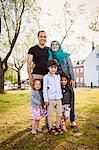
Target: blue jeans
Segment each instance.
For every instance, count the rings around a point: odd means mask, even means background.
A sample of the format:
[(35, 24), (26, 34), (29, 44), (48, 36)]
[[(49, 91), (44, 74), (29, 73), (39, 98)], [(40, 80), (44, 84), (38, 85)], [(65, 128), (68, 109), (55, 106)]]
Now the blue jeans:
[(71, 107), (70, 116), (70, 120), (71, 122), (75, 121), (75, 110), (74, 106), (75, 100), (75, 94), (73, 88), (71, 90), (72, 96)]

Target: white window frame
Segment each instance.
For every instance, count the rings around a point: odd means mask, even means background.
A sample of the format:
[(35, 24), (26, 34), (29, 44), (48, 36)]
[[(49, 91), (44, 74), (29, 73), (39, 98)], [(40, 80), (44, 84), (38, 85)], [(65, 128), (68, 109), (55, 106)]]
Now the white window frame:
[(76, 73), (79, 73), (79, 68), (76, 68)]
[(79, 77), (77, 77), (76, 80), (77, 83), (79, 83)]

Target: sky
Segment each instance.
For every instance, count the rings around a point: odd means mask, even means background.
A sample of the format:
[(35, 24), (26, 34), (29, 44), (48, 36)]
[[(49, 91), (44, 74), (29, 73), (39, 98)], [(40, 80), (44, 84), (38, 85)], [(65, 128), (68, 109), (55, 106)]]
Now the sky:
[[(42, 13), (40, 20), (41, 24), (41, 28), (44, 27), (44, 28), (48, 33), (48, 41), (47, 43), (49, 47), (51, 41), (56, 39), (57, 40), (61, 41), (64, 35), (65, 29), (66, 28), (62, 27), (64, 23), (64, 18), (63, 7), (66, 0), (40, 0), (41, 3)], [(99, 8), (99, 1), (97, 0), (67, 0), (71, 5), (72, 10), (76, 11), (77, 13), (77, 9), (81, 4), (85, 4), (84, 8), (84, 12), (77, 20), (73, 28), (76, 32), (76, 36), (85, 36), (91, 41), (93, 40), (94, 41), (99, 45), (99, 34), (96, 33), (88, 29), (89, 22), (92, 20), (94, 14), (97, 8), (97, 5)], [(78, 46), (78, 51), (75, 55), (75, 53), (72, 54), (72, 59), (77, 59), (78, 56), (80, 60), (81, 59), (85, 59), (91, 51), (91, 42), (86, 43), (86, 44), (87, 45), (79, 49), (79, 47)], [(63, 48), (65, 48), (66, 42), (70, 44), (71, 45), (75, 43), (77, 44), (75, 45), (79, 44), (79, 40), (78, 42), (75, 36), (72, 36), (72, 38), (66, 39), (63, 44)], [(62, 23), (61, 24), (61, 30), (58, 29), (57, 28), (55, 29), (55, 23), (58, 24)], [(51, 35), (49, 32), (50, 29)], [(52, 24), (54, 24), (53, 26), (52, 28)], [(56, 29), (58, 30), (58, 33), (56, 30)], [(92, 14), (92, 18), (91, 17)]]

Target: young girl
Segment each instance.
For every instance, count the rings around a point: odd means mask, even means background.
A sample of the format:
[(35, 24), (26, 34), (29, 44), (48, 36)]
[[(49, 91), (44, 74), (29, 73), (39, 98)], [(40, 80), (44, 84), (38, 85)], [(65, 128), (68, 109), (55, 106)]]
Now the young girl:
[[(61, 100), (62, 96), (61, 87), (61, 82), (60, 75), (56, 73), (57, 71), (58, 64), (56, 60), (52, 59), (54, 60), (50, 60), (48, 63), (48, 67), (49, 71), (48, 74), (45, 75), (43, 79), (43, 93), (44, 101), (46, 104), (47, 106), (48, 104), (48, 119), (49, 133), (55, 134), (55, 135), (59, 133), (60, 132), (59, 129), (60, 124), (61, 120), (62, 112), (62, 105)], [(56, 124), (56, 128), (54, 130), (52, 123), (52, 116), (54, 109), (55, 107), (57, 112)]]
[(70, 80), (68, 75), (64, 73), (62, 73), (61, 76), (61, 87), (63, 96), (62, 101), (62, 118), (61, 122), (62, 120), (61, 127), (62, 131), (65, 132), (66, 130), (66, 120), (69, 119), (70, 115), (70, 111), (73, 99), (72, 101), (73, 98), (72, 95), (71, 87), (72, 88), (70, 85)]
[[(74, 83), (74, 74), (73, 67), (70, 57), (70, 53), (69, 55), (66, 51), (65, 53), (62, 48), (60, 43), (57, 41), (52, 41), (51, 45), (48, 51), (49, 53), (49, 60), (55, 59), (57, 60), (59, 65), (58, 68), (58, 73), (61, 74), (63, 72), (67, 74), (69, 76), (70, 80), (70, 85), (73, 87)], [(73, 128), (77, 128), (77, 125), (75, 121), (75, 117), (74, 106), (75, 97), (73, 88), (72, 88), (71, 89), (72, 97), (72, 101), (70, 114), (70, 118), (71, 124), (69, 125)]]
[(42, 111), (41, 104), (42, 98), (40, 88), (41, 90), (41, 81), (39, 79), (35, 79), (33, 83), (33, 85), (30, 95), (31, 102), (30, 109), (30, 117), (32, 121), (32, 129), (31, 133), (33, 134), (37, 134), (37, 132), (42, 132), (42, 131), (39, 127), (39, 123), (41, 116), (41, 109)]

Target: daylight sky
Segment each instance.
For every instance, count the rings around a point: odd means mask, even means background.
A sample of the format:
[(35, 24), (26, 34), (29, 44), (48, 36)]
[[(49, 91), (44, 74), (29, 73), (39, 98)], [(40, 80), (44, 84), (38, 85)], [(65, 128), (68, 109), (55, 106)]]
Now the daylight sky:
[[(61, 24), (64, 24), (64, 20), (63, 7), (66, 0), (40, 0), (41, 4), (40, 3), (42, 10), (42, 14), (40, 20), (42, 26), (41, 27), (43, 26), (46, 31), (49, 31), (50, 28), (51, 36), (48, 32), (48, 40), (47, 44), (49, 45), (51, 41), (55, 39), (61, 41), (65, 31), (64, 27), (59, 31), (58, 29), (58, 33), (51, 25), (57, 23), (57, 24), (61, 22)], [(94, 32), (88, 29), (89, 21), (90, 23), (91, 19), (93, 20), (93, 15), (94, 17), (95, 12), (99, 7), (99, 1), (97, 0), (67, 0), (71, 5), (72, 10), (76, 11), (78, 7), (82, 4), (85, 4), (84, 11), (83, 15), (82, 16), (78, 18), (74, 27), (75, 32), (76, 30), (76, 35), (84, 36), (91, 41), (95, 41), (95, 43), (99, 45), (99, 40), (98, 42), (99, 36), (96, 32)], [(78, 51), (78, 52), (71, 55), (77, 55), (75, 56), (76, 57), (72, 56), (73, 59), (77, 59), (78, 56), (80, 60), (81, 59), (85, 59), (87, 56), (91, 51), (91, 43), (89, 42), (85, 44), (87, 45), (85, 46), (79, 50)], [(75, 39), (75, 35), (74, 37), (68, 39), (67, 42), (71, 44), (71, 41), (78, 44), (78, 42), (76, 38)], [(64, 41), (63, 46), (63, 48), (66, 42), (67, 41)], [(92, 14), (92, 18), (91, 17)], [(84, 50), (84, 54), (83, 52)], [(60, 32), (62, 33), (59, 33)]]

